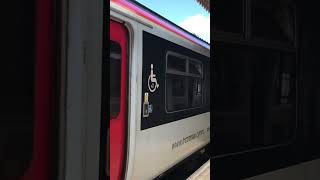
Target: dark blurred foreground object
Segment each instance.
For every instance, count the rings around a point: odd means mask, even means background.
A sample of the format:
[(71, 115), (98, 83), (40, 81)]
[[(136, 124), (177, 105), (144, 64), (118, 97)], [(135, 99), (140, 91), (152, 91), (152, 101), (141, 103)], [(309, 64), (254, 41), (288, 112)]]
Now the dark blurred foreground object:
[(35, 40), (35, 1), (12, 0), (8, 1), (1, 5), (1, 15), (2, 29), (4, 32), (1, 36), (3, 46), (1, 58), (0, 75), (1, 88), (0, 89), (0, 180), (18, 180), (25, 174), (30, 164), (32, 158), (33, 142), (34, 108), (34, 92)]

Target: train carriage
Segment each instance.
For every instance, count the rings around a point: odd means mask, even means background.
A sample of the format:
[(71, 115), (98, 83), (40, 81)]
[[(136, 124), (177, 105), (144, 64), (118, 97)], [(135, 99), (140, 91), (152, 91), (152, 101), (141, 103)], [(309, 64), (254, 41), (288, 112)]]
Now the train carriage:
[(104, 59), (110, 62), (110, 161), (110, 179), (149, 179), (158, 177), (192, 154), (206, 147), (210, 141), (210, 50), (209, 44), (198, 38), (136, 3), (128, 1), (110, 1), (110, 59)]

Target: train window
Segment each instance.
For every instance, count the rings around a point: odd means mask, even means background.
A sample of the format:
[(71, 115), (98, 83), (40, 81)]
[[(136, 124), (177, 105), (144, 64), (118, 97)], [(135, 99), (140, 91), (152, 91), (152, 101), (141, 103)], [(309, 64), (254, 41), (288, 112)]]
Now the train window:
[(215, 154), (220, 155), (269, 146), (290, 143), (294, 136), (296, 121), (296, 108), (295, 104), (296, 96), (296, 82), (295, 80), (296, 72), (295, 68), (296, 62), (293, 54), (259, 48), (254, 48), (245, 46), (217, 43), (216, 46), (216, 73), (214, 97), (214, 114), (215, 123), (214, 130), (216, 139), (215, 144)]
[(202, 75), (203, 71), (202, 64), (199, 62), (188, 59), (188, 75), (192, 76), (193, 77), (189, 77), (188, 85), (189, 97), (188, 96), (189, 102), (189, 106), (187, 107), (198, 107), (202, 105), (202, 91), (203, 87), (202, 80)]
[(198, 107), (202, 105), (202, 79), (200, 78), (189, 77), (188, 88), (189, 98), (188, 96), (189, 102), (189, 106), (187, 107)]
[(202, 64), (199, 63), (194, 61), (189, 60), (189, 73), (195, 75), (202, 76)]
[(256, 142), (265, 145), (269, 145), (285, 143), (290, 141), (294, 135), (296, 122), (295, 111), (295, 59), (293, 55), (277, 52), (276, 51), (270, 52), (263, 50), (257, 50), (254, 56), (257, 60), (255, 74), (256, 80), (254, 92), (255, 111), (254, 118), (263, 121), (260, 123), (256, 123), (255, 127), (256, 131), (262, 132), (264, 133), (256, 136)]
[(244, 31), (244, 22), (243, 18), (244, 10), (244, 1), (242, 0), (224, 0), (220, 1), (215, 1), (214, 4), (214, 27), (213, 25), (214, 30), (217, 30), (226, 32), (239, 33), (243, 33)]
[(177, 75), (167, 74), (166, 79), (166, 107), (168, 112), (173, 111), (185, 109), (188, 107), (187, 88), (187, 78), (184, 76)]
[(196, 107), (200, 107), (203, 103), (203, 81), (202, 77), (203, 72), (203, 68), (201, 63), (195, 60), (192, 60), (181, 55), (169, 52), (167, 58), (166, 86), (166, 108), (168, 112), (173, 111), (181, 110)]
[(121, 75), (121, 49), (120, 45), (116, 42), (112, 41), (110, 41), (110, 89), (110, 117), (113, 118), (117, 117), (120, 111), (120, 103)]
[(35, 1), (8, 1), (11, 12), (10, 16), (3, 18), (5, 26), (1, 27), (4, 32), (2, 38), (2, 43), (6, 45), (6, 50), (2, 52), (2, 56), (6, 58), (1, 62), (0, 71), (0, 80), (1, 84), (0, 93), (0, 180), (20, 179), (26, 172), (30, 165), (32, 157), (33, 146), (34, 116), (35, 106), (34, 88), (35, 82), (34, 78), (35, 74), (35, 25)]
[(167, 71), (173, 73), (177, 73), (181, 72), (182, 73), (186, 73), (186, 58), (183, 57), (183, 56), (168, 54), (167, 61)]
[(290, 91), (290, 74), (285, 72), (282, 72), (281, 77), (281, 94), (280, 103), (283, 104), (287, 104), (288, 102), (288, 98)]
[(271, 0), (267, 1), (263, 0), (252, 0), (252, 32), (255, 37), (263, 38), (266, 39), (283, 41), (292, 43), (294, 40), (294, 5), (293, 0)]
[(204, 81), (203, 90), (203, 104), (207, 106), (210, 106), (210, 97), (211, 91), (210, 82), (211, 80), (210, 75), (210, 69), (209, 71), (210, 66), (206, 71), (205, 75), (204, 73), (204, 78), (203, 83)]

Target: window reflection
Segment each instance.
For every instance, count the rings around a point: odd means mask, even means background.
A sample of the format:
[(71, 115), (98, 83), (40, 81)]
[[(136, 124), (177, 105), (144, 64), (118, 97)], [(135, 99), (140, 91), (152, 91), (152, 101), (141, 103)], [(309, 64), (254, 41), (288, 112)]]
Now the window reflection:
[(214, 130), (215, 144), (215, 155), (237, 152), (272, 145), (276, 145), (290, 142), (294, 137), (296, 121), (296, 114), (295, 101), (296, 97), (295, 86), (295, 79), (296, 73), (295, 66), (296, 62), (293, 54), (276, 51), (260, 48), (255, 48), (247, 46), (235, 45), (230, 45), (222, 43), (216, 43), (216, 55), (215, 59), (216, 63), (216, 73), (214, 95), (214, 112), (213, 114), (215, 122)]
[(120, 44), (117, 43), (113, 41), (110, 41), (110, 117), (115, 119), (118, 115), (120, 111), (120, 101), (121, 83), (121, 49)]
[[(199, 61), (193, 60), (182, 55), (176, 53), (170, 52), (167, 56), (166, 81), (166, 108), (168, 112), (186, 109), (190, 108), (199, 107), (203, 104), (203, 97), (202, 93), (203, 89), (202, 85), (203, 77), (202, 78), (203, 69), (202, 65)], [(188, 65), (188, 70), (186, 69)]]
[(277, 40), (284, 41), (292, 43), (294, 40), (294, 4), (292, 0), (269, 0), (267, 1), (263, 0), (252, 0), (252, 25), (253, 29), (252, 30), (255, 37), (263, 38), (271, 40)]

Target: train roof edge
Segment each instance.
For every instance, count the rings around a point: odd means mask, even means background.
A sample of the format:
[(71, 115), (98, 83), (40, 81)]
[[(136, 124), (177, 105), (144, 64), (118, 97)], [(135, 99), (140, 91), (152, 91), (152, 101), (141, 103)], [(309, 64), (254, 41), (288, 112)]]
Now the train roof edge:
[[(201, 43), (194, 41), (192, 42), (194, 43), (204, 47), (204, 48), (209, 49), (210, 49), (210, 43), (209, 43), (192, 33), (174, 23), (166, 18), (162, 16), (150, 9), (138, 2), (133, 0), (112, 0), (109, 2), (112, 2), (118, 4), (118, 5), (122, 3), (129, 3), (134, 6), (151, 14), (153, 17), (165, 22), (177, 29), (190, 36), (198, 41), (202, 42)], [(183, 36), (176, 32), (175, 32), (168, 27), (167, 28), (166, 26), (167, 30), (171, 31), (176, 34), (180, 36), (185, 39), (189, 40), (190, 41), (188, 38)], [(144, 19), (146, 19), (150, 21), (153, 21), (151, 20), (144, 17)], [(131, 10), (133, 10), (129, 8), (130, 7), (126, 7), (128, 8)], [(158, 23), (154, 22), (152, 23), (156, 23), (156, 24)], [(163, 26), (165, 25), (161, 25), (159, 26)]]

